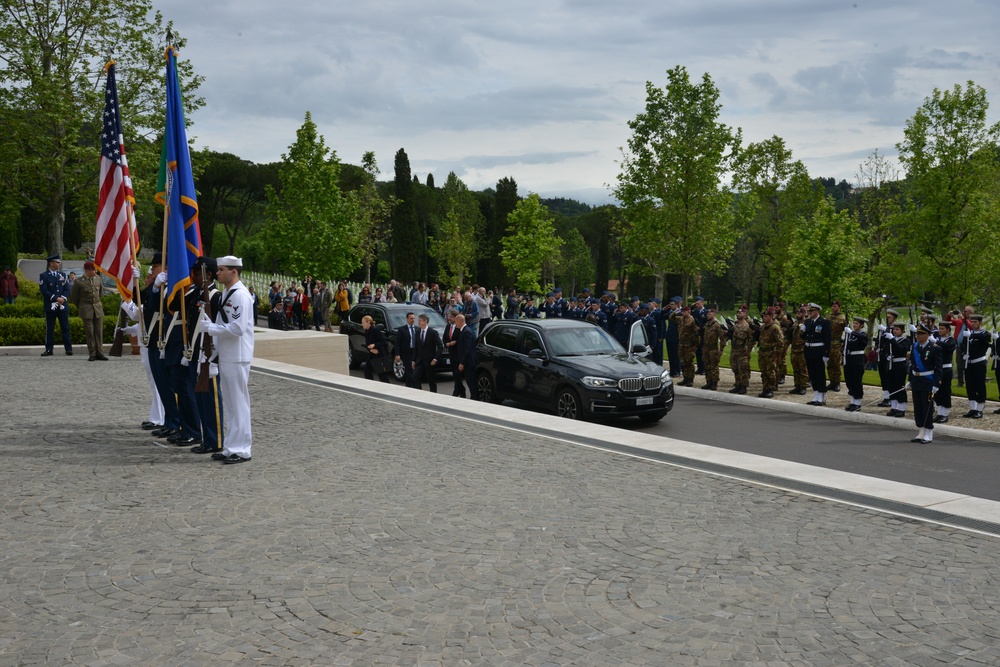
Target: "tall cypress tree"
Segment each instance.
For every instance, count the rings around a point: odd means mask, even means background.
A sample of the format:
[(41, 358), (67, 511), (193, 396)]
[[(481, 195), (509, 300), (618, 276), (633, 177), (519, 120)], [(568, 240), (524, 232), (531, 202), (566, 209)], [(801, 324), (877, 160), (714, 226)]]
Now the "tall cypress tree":
[(405, 150), (401, 148), (395, 155), (395, 195), (399, 202), (393, 213), (392, 220), (392, 270), (394, 278), (406, 282), (424, 278), (421, 268), (426, 242), (417, 217), (414, 193), (414, 188), (409, 160)]

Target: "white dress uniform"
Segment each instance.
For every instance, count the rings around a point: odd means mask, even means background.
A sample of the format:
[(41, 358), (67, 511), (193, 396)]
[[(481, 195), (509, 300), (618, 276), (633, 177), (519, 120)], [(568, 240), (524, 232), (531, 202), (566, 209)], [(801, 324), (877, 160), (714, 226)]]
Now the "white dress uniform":
[[(140, 345), (140, 354), (141, 362), (146, 373), (151, 395), (151, 402), (148, 421), (154, 424), (163, 426), (165, 419), (165, 410), (156, 387), (149, 361), (148, 349), (146, 345)], [(141, 335), (138, 321), (142, 314), (137, 305), (132, 301), (126, 301), (121, 304), (122, 308), (130, 319), (137, 324), (124, 328), (124, 332), (128, 335)]]
[(218, 357), (220, 387), (225, 408), (225, 431), (223, 456), (235, 454), (245, 459), (251, 458), (251, 411), (248, 385), (250, 368), (254, 350), (253, 315), (253, 297), (241, 281), (237, 281), (232, 287), (224, 290), (221, 311), (216, 313), (214, 323), (204, 324), (204, 330), (211, 335)]

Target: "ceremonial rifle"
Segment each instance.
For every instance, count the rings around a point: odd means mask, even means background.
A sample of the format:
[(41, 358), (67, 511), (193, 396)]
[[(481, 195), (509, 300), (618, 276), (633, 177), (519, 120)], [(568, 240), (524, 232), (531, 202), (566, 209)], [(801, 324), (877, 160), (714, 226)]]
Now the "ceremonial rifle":
[(121, 357), (124, 340), (124, 332), (123, 330), (126, 316), (124, 311), (120, 308), (118, 313), (118, 317), (116, 323), (113, 342), (108, 354), (109, 357)]
[[(206, 360), (200, 365), (198, 378), (195, 387), (195, 391), (201, 393), (211, 392), (209, 367), (211, 362), (210, 361), (213, 352), (211, 335), (204, 333), (202, 335), (202, 342), (201, 353)], [(206, 268), (203, 264), (201, 267), (202, 281), (202, 296), (204, 311), (207, 316), (212, 320), (210, 291)]]

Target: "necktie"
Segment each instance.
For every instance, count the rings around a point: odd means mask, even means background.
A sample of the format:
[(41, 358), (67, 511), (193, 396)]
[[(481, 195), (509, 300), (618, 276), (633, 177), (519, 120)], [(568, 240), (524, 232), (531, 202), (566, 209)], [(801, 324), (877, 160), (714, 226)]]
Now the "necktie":
[(426, 329), (422, 329), (421, 332), (421, 343), (422, 345), (425, 341), (425, 339)]
[(415, 347), (415, 341), (414, 328), (412, 325), (409, 327), (410, 335), (410, 347), (413, 348)]

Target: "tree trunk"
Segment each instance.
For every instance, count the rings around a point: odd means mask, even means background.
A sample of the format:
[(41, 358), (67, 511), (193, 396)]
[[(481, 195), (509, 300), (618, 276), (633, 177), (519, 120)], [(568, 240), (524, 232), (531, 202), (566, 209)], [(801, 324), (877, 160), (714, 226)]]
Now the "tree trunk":
[(48, 210), (49, 217), (48, 230), (48, 251), (50, 255), (55, 254), (61, 254), (63, 250), (63, 234), (65, 222), (65, 185), (63, 179), (58, 179), (57, 184), (50, 200)]
[(655, 285), (654, 294), (656, 298), (663, 300), (664, 296), (664, 290), (665, 276), (661, 273), (657, 273), (655, 279)]

